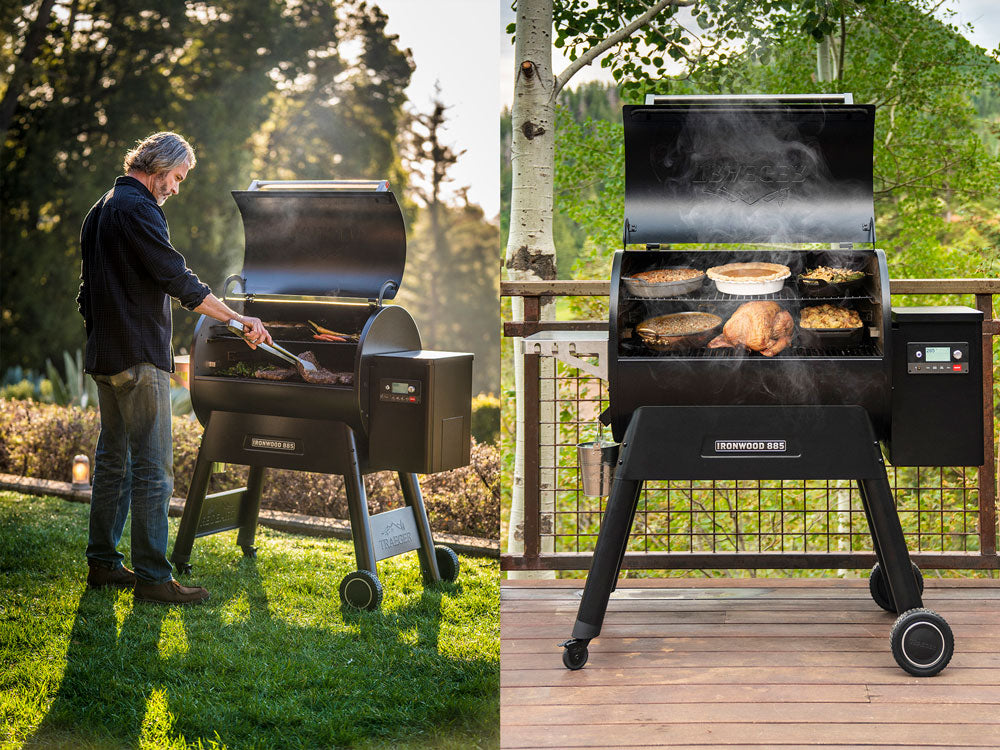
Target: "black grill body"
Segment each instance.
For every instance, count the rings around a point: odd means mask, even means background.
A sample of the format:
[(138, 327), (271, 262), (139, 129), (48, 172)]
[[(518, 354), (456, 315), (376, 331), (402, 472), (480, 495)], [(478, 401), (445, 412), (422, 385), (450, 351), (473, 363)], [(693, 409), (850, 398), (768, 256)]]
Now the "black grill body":
[[(223, 323), (203, 316), (197, 325), (191, 351), (191, 398), (194, 411), (205, 429), (171, 560), (180, 573), (188, 573), (194, 539), (220, 531), (238, 529), (237, 544), (252, 558), (261, 496), (267, 467), (343, 475), (358, 569), (344, 578), (340, 593), (346, 604), (373, 609), (382, 600), (376, 562), (416, 549), (426, 584), (457, 577), (457, 559), (450, 549), (434, 545), (416, 475), (467, 466), (470, 456), (472, 354), (423, 350), (416, 324), (405, 308), (383, 304), (398, 290), (405, 262), (405, 235), (399, 206), (384, 184), (328, 183), (254, 183), (251, 190), (233, 192), (245, 223), (246, 249), (243, 274), (227, 281), (226, 302), (236, 310), (265, 320), (275, 342), (296, 355), (311, 350), (320, 366), (340, 375), (337, 384), (309, 384), (296, 377), (276, 382), (255, 377), (259, 370), (286, 364), (260, 349), (252, 350)], [(377, 471), (396, 471), (406, 507), (369, 517), (362, 475)], [(209, 479), (216, 462), (250, 466), (247, 488), (208, 495)], [(342, 335), (343, 341), (316, 341), (313, 323)], [(235, 280), (242, 290), (230, 296), (228, 289)]]
[[(891, 635), (894, 656), (903, 669), (918, 676), (936, 675), (949, 661), (954, 643), (943, 617), (922, 608), (921, 581), (911, 564), (886, 473), (880, 442), (897, 446), (899, 460), (951, 459), (966, 466), (983, 456), (971, 448), (972, 438), (955, 441), (955, 450), (934, 452), (928, 439), (965, 432), (973, 436), (982, 418), (972, 419), (977, 372), (955, 376), (900, 373), (900, 351), (916, 338), (937, 345), (927, 352), (942, 358), (947, 346), (969, 352), (980, 345), (975, 310), (944, 310), (920, 319), (934, 331), (918, 330), (903, 311), (894, 326), (885, 253), (875, 248), (871, 163), (875, 107), (851, 104), (848, 95), (835, 104), (822, 97), (664, 97), (642, 107), (625, 106), (625, 243), (645, 245), (647, 249), (616, 252), (612, 267), (608, 364), (609, 407), (602, 417), (620, 443), (612, 487), (571, 639), (564, 643), (564, 665), (577, 670), (587, 662), (587, 643), (600, 633), (609, 597), (616, 586), (644, 480), (730, 479), (852, 479), (857, 482), (879, 562), (871, 581), (876, 603), (900, 614)], [(790, 345), (775, 355), (700, 346), (667, 351), (650, 347), (634, 333), (639, 322), (659, 314), (693, 311), (714, 313), (724, 321), (749, 300), (773, 299), (797, 321), (802, 308), (827, 302), (857, 311), (864, 325), (846, 344), (838, 331), (824, 337), (796, 326)], [(744, 298), (718, 292), (710, 280), (691, 293), (657, 299), (631, 296), (623, 279), (642, 271), (672, 267), (701, 269), (747, 260), (786, 264), (792, 273), (778, 293)], [(820, 265), (864, 271), (863, 282), (829, 289), (830, 297), (817, 296), (798, 276)], [(945, 402), (915, 417), (936, 386), (948, 386)], [(666, 243), (734, 244), (726, 250), (677, 248)], [(765, 250), (761, 243), (813, 243), (809, 249)], [(970, 368), (982, 365), (973, 355)]]

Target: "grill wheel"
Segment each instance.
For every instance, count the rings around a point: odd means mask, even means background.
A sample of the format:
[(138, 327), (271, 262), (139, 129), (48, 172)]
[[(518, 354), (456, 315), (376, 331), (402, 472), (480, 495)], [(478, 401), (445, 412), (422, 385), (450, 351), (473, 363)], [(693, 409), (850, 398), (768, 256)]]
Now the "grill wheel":
[[(892, 600), (887, 580), (882, 571), (880, 564), (876, 563), (871, 572), (869, 583), (870, 594), (876, 604), (888, 612), (898, 613)], [(922, 574), (919, 568), (915, 563), (911, 563), (920, 594), (924, 591), (924, 582)]]
[(944, 618), (932, 610), (921, 608), (915, 608), (903, 613), (895, 622), (891, 630), (890, 639), (893, 656), (900, 667), (914, 676), (925, 677), (936, 675), (948, 664), (953, 654), (954, 640), (952, 632)]
[(459, 572), (459, 560), (457, 554), (450, 548), (446, 546), (440, 545), (434, 547), (436, 560), (440, 575), (442, 580), (448, 582), (452, 582), (457, 579)]
[(588, 659), (589, 655), (588, 649), (589, 639), (570, 639), (561, 644), (564, 649), (562, 659), (565, 667), (571, 670), (579, 670), (585, 665)]
[(372, 572), (365, 570), (360, 570), (348, 574), (342, 581), (339, 588), (340, 597), (343, 604), (359, 609), (368, 610), (376, 610), (380, 606), (383, 595), (383, 588), (377, 576)]

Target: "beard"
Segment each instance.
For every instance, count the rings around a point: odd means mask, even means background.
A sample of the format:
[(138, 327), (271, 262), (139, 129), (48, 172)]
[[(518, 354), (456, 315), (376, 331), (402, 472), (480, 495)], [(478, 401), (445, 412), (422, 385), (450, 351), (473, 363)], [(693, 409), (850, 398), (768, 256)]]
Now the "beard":
[(151, 191), (159, 206), (162, 206), (170, 195), (167, 185), (167, 175), (153, 175), (151, 183)]

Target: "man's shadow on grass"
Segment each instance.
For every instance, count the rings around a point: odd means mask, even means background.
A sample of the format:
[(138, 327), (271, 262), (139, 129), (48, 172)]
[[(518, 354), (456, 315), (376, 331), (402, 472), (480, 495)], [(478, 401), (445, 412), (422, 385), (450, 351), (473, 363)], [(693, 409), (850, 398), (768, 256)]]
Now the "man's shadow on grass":
[[(388, 612), (364, 612), (340, 606), (335, 582), (292, 580), (318, 608), (310, 612), (274, 611), (254, 560), (243, 559), (212, 582), (213, 599), (203, 605), (182, 608), (132, 604), (118, 631), (115, 592), (84, 592), (77, 607), (63, 680), (49, 711), (25, 748), (80, 747), (81, 739), (93, 747), (138, 748), (149, 731), (183, 736), (187, 742), (218, 742), (233, 748), (247, 746), (284, 747), (292, 732), (316, 747), (346, 746), (368, 738), (405, 738), (409, 733), (425, 734), (437, 723), (455, 724), (454, 704), (468, 698), (470, 668), (480, 675), (496, 671), (494, 664), (439, 653), (442, 597), (458, 594), (460, 583), (429, 587), (402, 608)], [(338, 633), (307, 620), (340, 615), (348, 629)], [(160, 695), (159, 716), (148, 716), (154, 692)], [(166, 653), (161, 653), (161, 635), (166, 627), (172, 631)], [(430, 702), (417, 717), (409, 712), (410, 704)], [(179, 620), (179, 633), (174, 633), (168, 621)]]
[(156, 684), (161, 659), (158, 646), (162, 624), (169, 611), (161, 607), (133, 607), (126, 614), (119, 629), (116, 610), (119, 592), (85, 590), (78, 603), (66, 657), (66, 666), (57, 694), (41, 724), (25, 744), (25, 748), (79, 748), (82, 741), (96, 748), (106, 747), (108, 738), (114, 737), (113, 746), (138, 747), (151, 688)]

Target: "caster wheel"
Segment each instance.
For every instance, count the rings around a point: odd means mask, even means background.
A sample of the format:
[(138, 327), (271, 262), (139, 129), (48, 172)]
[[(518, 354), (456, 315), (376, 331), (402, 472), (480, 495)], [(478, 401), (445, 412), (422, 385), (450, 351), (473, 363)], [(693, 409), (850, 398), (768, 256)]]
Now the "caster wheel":
[(564, 666), (571, 670), (580, 670), (586, 663), (589, 656), (587, 645), (590, 641), (571, 639), (559, 645), (564, 647), (562, 658)]
[(246, 546), (242, 547), (244, 558), (256, 559), (257, 555), (257, 548), (252, 546)]
[(438, 546), (434, 547), (436, 560), (440, 575), (442, 580), (448, 582), (452, 582), (457, 579), (459, 572), (459, 560), (457, 554), (450, 548), (446, 546)]
[[(872, 570), (869, 581), (869, 588), (871, 596), (877, 605), (889, 612), (896, 613), (897, 611), (893, 603), (887, 580), (881, 568), (880, 564), (876, 563)], [(919, 591), (922, 595), (924, 588), (924, 581), (921, 571), (915, 563), (911, 563)]]
[(191, 564), (187, 563), (181, 564), (175, 564), (178, 576), (190, 575), (192, 572), (192, 568)]
[(339, 588), (340, 597), (343, 603), (357, 609), (374, 610), (380, 606), (383, 594), (382, 586), (375, 574), (366, 570), (360, 570), (348, 574), (342, 581)]
[(890, 639), (893, 656), (902, 669), (915, 676), (932, 676), (940, 672), (949, 662), (953, 654), (954, 640), (952, 632), (945, 619), (931, 609), (915, 608), (905, 612), (897, 618), (891, 629)]

